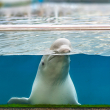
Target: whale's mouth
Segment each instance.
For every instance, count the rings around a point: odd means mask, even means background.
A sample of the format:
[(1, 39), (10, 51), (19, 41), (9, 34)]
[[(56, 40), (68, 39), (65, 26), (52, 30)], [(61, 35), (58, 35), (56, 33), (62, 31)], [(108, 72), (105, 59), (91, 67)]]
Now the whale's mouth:
[(51, 55), (50, 57), (49, 55), (48, 61), (49, 61), (55, 58), (57, 56), (55, 55)]
[(41, 51), (37, 54), (35, 55), (71, 55), (83, 53), (82, 51), (75, 49), (72, 48), (72, 51), (64, 53), (60, 53), (56, 50), (52, 50), (48, 49)]

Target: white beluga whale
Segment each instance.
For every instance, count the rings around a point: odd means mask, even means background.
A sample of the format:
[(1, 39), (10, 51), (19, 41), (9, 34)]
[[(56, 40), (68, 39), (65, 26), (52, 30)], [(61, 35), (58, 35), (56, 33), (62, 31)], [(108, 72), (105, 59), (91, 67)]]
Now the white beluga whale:
[[(8, 102), (8, 104), (13, 104), (11, 103), (20, 104), (69, 104), (80, 105), (78, 102), (77, 94), (73, 83), (69, 74), (70, 58), (70, 56), (68, 55), (55, 55), (50, 54), (52, 55), (45, 55), (43, 56), (39, 65), (37, 73), (33, 84), (31, 93), (29, 98), (21, 97), (23, 98), (12, 97)], [(51, 45), (50, 50), (54, 51), (56, 53), (67, 53), (71, 51), (71, 44), (69, 40), (65, 38), (59, 38)]]

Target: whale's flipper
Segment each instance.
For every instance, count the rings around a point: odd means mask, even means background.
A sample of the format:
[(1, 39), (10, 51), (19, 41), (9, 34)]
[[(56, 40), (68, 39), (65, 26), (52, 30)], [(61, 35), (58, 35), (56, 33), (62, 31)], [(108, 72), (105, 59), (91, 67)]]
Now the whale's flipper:
[(78, 105), (81, 105), (79, 102)]
[(29, 102), (28, 98), (23, 97), (21, 98), (14, 97), (10, 99), (7, 103), (8, 104), (29, 104)]

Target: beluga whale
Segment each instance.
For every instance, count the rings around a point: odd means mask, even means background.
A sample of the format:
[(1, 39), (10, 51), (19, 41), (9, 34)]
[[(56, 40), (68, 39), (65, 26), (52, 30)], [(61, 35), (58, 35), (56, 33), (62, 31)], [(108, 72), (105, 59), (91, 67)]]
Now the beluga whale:
[[(37, 73), (34, 81), (33, 84), (30, 96), (29, 98), (21, 97), (23, 98), (13, 97), (8, 101), (8, 104), (33, 104), (31, 105), (38, 104), (69, 104), (80, 105), (80, 103), (78, 101), (77, 95), (74, 84), (73, 83), (69, 74), (70, 60), (70, 56), (68, 55), (63, 55), (63, 53), (67, 53), (71, 52), (72, 46), (71, 48), (71, 44), (69, 40), (65, 38), (60, 38), (53, 42), (53, 43), (50, 48), (50, 50), (54, 52), (55, 54), (43, 55), (43, 56), (39, 65)], [(54, 55), (56, 54), (60, 54), (62, 55)]]

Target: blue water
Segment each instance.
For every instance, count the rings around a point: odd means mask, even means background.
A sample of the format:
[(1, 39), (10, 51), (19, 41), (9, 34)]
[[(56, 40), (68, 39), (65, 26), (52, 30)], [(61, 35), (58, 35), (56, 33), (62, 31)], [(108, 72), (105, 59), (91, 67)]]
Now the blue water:
[[(110, 79), (109, 81), (110, 75), (110, 56), (91, 55), (81, 54), (70, 55), (71, 62), (70, 65), (70, 75), (72, 79), (76, 89), (78, 97), (79, 102), (82, 104), (110, 104)], [(38, 66), (42, 56), (34, 55), (8, 55), (4, 56), (0, 56), (0, 104), (6, 104), (8, 100), (12, 97), (29, 97), (29, 96), (31, 92), (32, 86), (37, 70)]]

